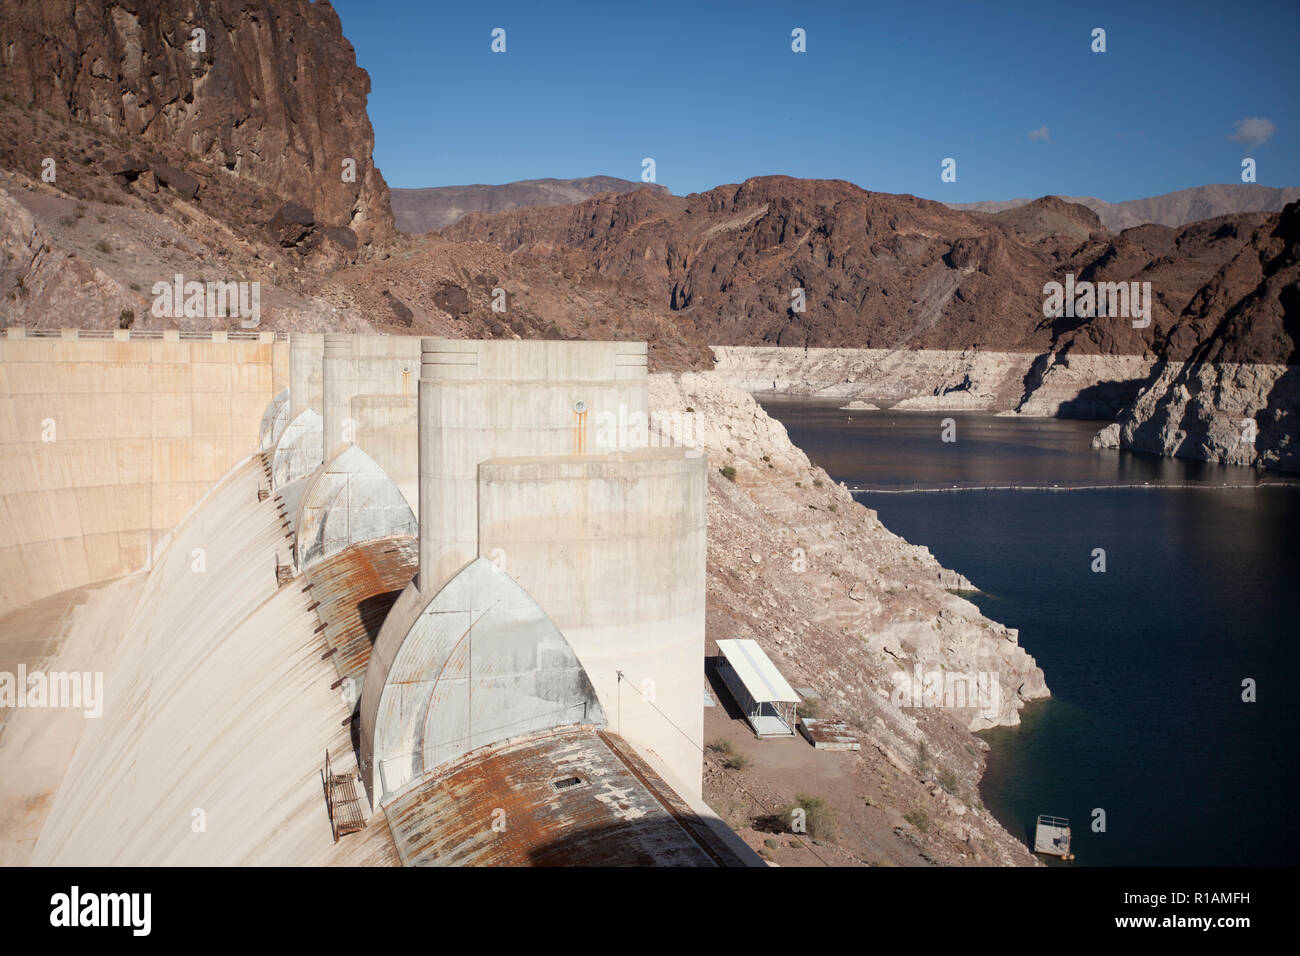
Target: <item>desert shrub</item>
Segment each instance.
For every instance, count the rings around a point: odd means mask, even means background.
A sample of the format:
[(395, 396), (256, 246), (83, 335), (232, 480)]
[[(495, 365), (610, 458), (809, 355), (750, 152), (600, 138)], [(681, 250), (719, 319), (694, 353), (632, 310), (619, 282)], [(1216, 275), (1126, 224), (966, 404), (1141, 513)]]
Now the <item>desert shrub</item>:
[(719, 469), (722, 475), (729, 480), (734, 482), (736, 477), (736, 469), (729, 465)]
[(110, 243), (106, 240), (100, 239), (95, 246), (96, 249), (104, 253), (112, 253), (113, 249)]
[(796, 795), (794, 801), (785, 805), (779, 815), (783, 820), (786, 829), (793, 833), (792, 825), (794, 810), (800, 809), (804, 810), (804, 821), (806, 828), (806, 835), (812, 839), (827, 840), (834, 838), (835, 811), (823, 798), (801, 793)]
[(938, 774), (937, 779), (940, 786), (948, 793), (955, 796), (959, 794), (959, 783), (954, 773), (950, 770), (945, 768)]
[(914, 763), (916, 768), (919, 773), (924, 774), (927, 770), (929, 762), (929, 752), (927, 742), (922, 739), (918, 745)]
[(923, 833), (928, 832), (929, 822), (928, 815), (925, 810), (917, 808), (904, 814), (904, 818), (919, 831)]

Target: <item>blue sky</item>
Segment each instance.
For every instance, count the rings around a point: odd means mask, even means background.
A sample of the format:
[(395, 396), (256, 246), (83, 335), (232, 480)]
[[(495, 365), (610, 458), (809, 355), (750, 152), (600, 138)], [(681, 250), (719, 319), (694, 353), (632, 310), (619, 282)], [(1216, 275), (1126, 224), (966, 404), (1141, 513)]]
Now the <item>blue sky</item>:
[[(847, 179), (866, 188), (958, 202), (1049, 194), (1091, 195), (1116, 202), (1209, 183), (1239, 182), (1243, 156), (1254, 157), (1260, 184), (1300, 185), (1300, 2), (1002, 3), (895, 0), (885, 3), (542, 2), (469, 4), (395, 0), (334, 0), (344, 28), (373, 84), (368, 108), (376, 133), (375, 160), (391, 186), (414, 187), (602, 174), (639, 180), (644, 157), (655, 159), (657, 181), (680, 195), (765, 174)], [(806, 30), (807, 53), (791, 52), (791, 30)], [(941, 183), (940, 163), (955, 158), (957, 181)], [(1106, 29), (1106, 53), (1090, 52), (1095, 27)], [(506, 53), (491, 52), (491, 31), (506, 30)], [(1239, 120), (1271, 122), (1250, 124), (1246, 140), (1233, 140)]]

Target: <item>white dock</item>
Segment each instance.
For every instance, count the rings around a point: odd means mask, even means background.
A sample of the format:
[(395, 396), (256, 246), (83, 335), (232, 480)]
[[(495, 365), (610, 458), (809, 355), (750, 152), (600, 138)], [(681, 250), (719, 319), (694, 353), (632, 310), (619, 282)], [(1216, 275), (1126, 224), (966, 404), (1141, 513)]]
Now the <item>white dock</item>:
[(1033, 852), (1057, 856), (1065, 860), (1072, 860), (1074, 857), (1070, 850), (1071, 842), (1071, 831), (1068, 819), (1047, 815), (1040, 815), (1037, 819)]

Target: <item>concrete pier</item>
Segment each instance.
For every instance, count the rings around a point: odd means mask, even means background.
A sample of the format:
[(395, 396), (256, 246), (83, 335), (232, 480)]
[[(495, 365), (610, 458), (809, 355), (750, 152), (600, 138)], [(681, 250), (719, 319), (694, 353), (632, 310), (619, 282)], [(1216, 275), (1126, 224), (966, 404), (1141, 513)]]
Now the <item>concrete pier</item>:
[(323, 462), (328, 463), (354, 440), (355, 425), (350, 418), (350, 404), (354, 387), (354, 381), (352, 336), (344, 333), (328, 333), (324, 336), (322, 360), (322, 444)]
[(290, 422), (294, 420), (304, 411), (310, 408), (320, 413), (322, 389), (322, 360), (324, 344), (324, 334), (292, 332), (290, 336), (289, 351)]
[(479, 553), (477, 516), (475, 506), (478, 463), (494, 457), (584, 454), (593, 444), (594, 423), (604, 411), (617, 417), (621, 406), (627, 415), (647, 412), (646, 343), (529, 341), (480, 341), (427, 338), (422, 340), (420, 391), (420, 466), (421, 592), (430, 596)]

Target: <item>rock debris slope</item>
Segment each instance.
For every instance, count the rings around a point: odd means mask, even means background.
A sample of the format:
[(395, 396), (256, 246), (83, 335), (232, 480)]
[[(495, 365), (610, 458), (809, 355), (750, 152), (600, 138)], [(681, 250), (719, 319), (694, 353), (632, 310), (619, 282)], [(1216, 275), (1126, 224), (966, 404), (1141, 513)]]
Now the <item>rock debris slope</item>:
[[(863, 751), (843, 756), (856, 796), (843, 807), (843, 846), (854, 845), (855, 816), (865, 798), (879, 811), (861, 822), (861, 838), (893, 862), (918, 861), (917, 847), (935, 862), (1027, 863), (1029, 854), (978, 804), (977, 787), (987, 746), (970, 732), (994, 725), (1016, 725), (1025, 702), (1049, 696), (1043, 673), (1019, 642), (1017, 633), (983, 616), (973, 604), (948, 590), (971, 587), (960, 575), (942, 567), (930, 552), (893, 534), (789, 440), (785, 430), (748, 395), (703, 373), (651, 376), (650, 403), (661, 429), (688, 419), (709, 458), (708, 638), (755, 638), (795, 687), (816, 687), (830, 711), (850, 722), (862, 739)], [(912, 675), (921, 672), (982, 673), (994, 676), (1002, 694), (995, 709), (895, 706), (896, 674)], [(706, 795), (722, 813), (737, 782), (716, 767), (706, 778)], [(911, 835), (903, 850), (869, 835), (886, 822)], [(760, 773), (744, 777), (746, 790), (772, 793), (775, 802), (790, 798)], [(924, 811), (928, 827), (922, 830), (902, 819), (908, 808)], [(745, 804), (733, 822), (742, 828), (755, 809)], [(734, 481), (721, 474), (723, 468), (735, 468)]]

